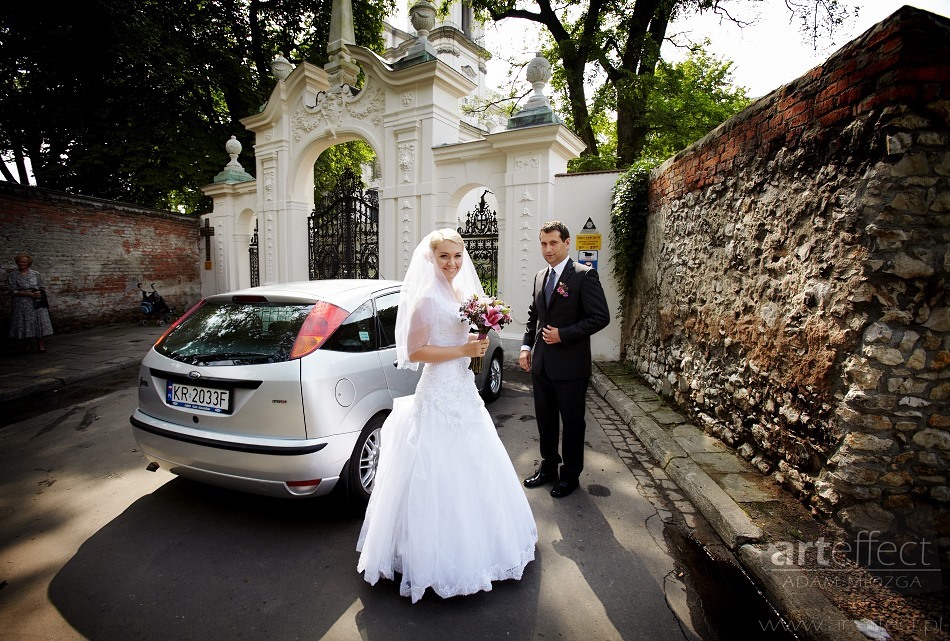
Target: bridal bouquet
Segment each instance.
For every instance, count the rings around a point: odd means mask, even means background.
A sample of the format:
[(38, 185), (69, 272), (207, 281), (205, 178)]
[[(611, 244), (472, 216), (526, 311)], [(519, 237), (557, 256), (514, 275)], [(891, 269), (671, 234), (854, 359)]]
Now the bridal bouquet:
[[(467, 322), (477, 330), (479, 339), (487, 338), (489, 329), (499, 331), (512, 320), (510, 307), (495, 297), (484, 297), (474, 294), (463, 302), (459, 310), (462, 322)], [(482, 358), (471, 358), (470, 370), (478, 374), (481, 370)]]

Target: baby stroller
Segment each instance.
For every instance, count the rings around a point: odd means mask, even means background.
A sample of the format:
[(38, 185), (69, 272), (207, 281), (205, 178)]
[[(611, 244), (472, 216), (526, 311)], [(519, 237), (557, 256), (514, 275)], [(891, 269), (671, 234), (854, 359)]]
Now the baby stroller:
[(177, 318), (172, 309), (167, 304), (164, 299), (156, 290), (153, 282), (150, 286), (152, 291), (148, 292), (142, 288), (141, 283), (136, 283), (142, 294), (142, 300), (140, 306), (140, 310), (146, 317), (139, 321), (141, 325), (145, 326), (152, 322), (159, 326), (164, 326), (166, 323), (171, 322)]

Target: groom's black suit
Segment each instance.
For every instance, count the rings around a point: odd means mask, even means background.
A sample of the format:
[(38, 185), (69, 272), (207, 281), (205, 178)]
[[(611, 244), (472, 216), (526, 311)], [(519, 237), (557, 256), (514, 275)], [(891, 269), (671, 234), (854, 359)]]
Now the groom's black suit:
[[(557, 279), (559, 291), (555, 289), (549, 304), (545, 300), (544, 286), (549, 269), (540, 270), (534, 280), (532, 303), (529, 307), (523, 345), (531, 346), (531, 365), (536, 417), (540, 434), (541, 471), (557, 475), (559, 465), (563, 463), (559, 473), (560, 480), (576, 485), (583, 467), (585, 428), (585, 398), (592, 370), (590, 336), (609, 324), (609, 310), (597, 271), (568, 259), (562, 273)], [(548, 325), (558, 329), (560, 343), (545, 344), (540, 330)], [(563, 459), (559, 452), (559, 417), (563, 422)]]

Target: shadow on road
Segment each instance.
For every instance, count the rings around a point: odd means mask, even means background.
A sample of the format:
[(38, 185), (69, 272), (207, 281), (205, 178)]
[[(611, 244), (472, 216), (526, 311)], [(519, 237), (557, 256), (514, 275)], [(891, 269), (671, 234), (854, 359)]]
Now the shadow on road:
[(398, 595), (398, 584), (386, 580), (370, 587), (357, 572), (355, 546), (363, 515), (333, 498), (285, 501), (253, 496), (177, 479), (139, 500), (85, 542), (50, 583), (49, 600), (76, 630), (92, 641), (123, 639), (370, 639), (483, 639), (504, 630), (514, 639), (533, 638), (539, 586), (540, 558), (528, 566), (521, 582), (497, 582), (492, 592), (444, 600), (429, 591), (417, 605)]

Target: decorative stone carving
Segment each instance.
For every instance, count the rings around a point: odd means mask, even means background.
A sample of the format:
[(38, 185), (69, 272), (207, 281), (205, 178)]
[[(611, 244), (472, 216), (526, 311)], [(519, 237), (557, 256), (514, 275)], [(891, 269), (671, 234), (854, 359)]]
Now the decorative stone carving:
[(370, 120), (374, 126), (379, 126), (384, 104), (383, 92), (379, 87), (371, 86), (354, 95), (352, 88), (344, 86), (318, 93), (315, 104), (311, 106), (304, 103), (292, 116), (292, 127), (295, 140), (299, 140), (322, 124), (333, 138), (337, 138), (337, 131), (341, 129), (346, 116), (359, 120)]
[(351, 87), (356, 86), (360, 68), (353, 62), (347, 44), (355, 44), (355, 31), (354, 27), (352, 5), (350, 0), (335, 0), (332, 5), (329, 37), (327, 47), (328, 61), (324, 68), (327, 73), (330, 85), (335, 88), (344, 86)]
[(233, 134), (225, 144), (225, 148), (230, 157), (230, 161), (225, 167), (223, 171), (216, 175), (214, 179), (214, 183), (233, 183), (244, 182), (254, 180), (254, 177), (247, 173), (240, 164), (237, 159), (242, 150), (242, 146), (240, 142)]
[(267, 273), (272, 280), (275, 273), (274, 258), (276, 242), (274, 218), (274, 212), (271, 211), (266, 214), (265, 221), (265, 258), (267, 265)]
[(274, 201), (274, 190), (275, 170), (271, 169), (264, 172), (264, 179), (265, 201)]
[(227, 166), (230, 167), (235, 167), (243, 169), (237, 159), (238, 156), (243, 148), (241, 144), (233, 134), (226, 143), (225, 147), (230, 157), (230, 161)]
[(398, 145), (398, 156), (400, 169), (403, 173), (402, 182), (407, 183), (412, 182), (410, 173), (413, 169), (415, 162), (415, 152), (416, 148), (415, 143), (402, 143)]
[(271, 63), (271, 72), (274, 77), (278, 79), (278, 81), (283, 82), (290, 74), (294, 68), (292, 64), (285, 58), (281, 55), (277, 55)]
[(354, 118), (363, 121), (367, 120), (371, 121), (374, 126), (379, 126), (384, 106), (384, 96), (382, 90), (374, 86), (362, 90), (357, 99), (348, 103), (350, 115)]
[(515, 166), (516, 170), (529, 169), (537, 169), (540, 165), (540, 158), (536, 155), (531, 156), (523, 156), (515, 158)]
[(424, 40), (435, 24), (436, 9), (435, 5), (427, 0), (421, 0), (410, 8), (410, 20), (417, 33), (417, 37)]
[(551, 64), (539, 53), (528, 64), (526, 68), (526, 78), (533, 88), (535, 92), (516, 115), (509, 119), (508, 129), (543, 124), (553, 124), (562, 122), (553, 112), (543, 90), (551, 75)]
[[(521, 240), (520, 258), (521, 266), (521, 283), (523, 287), (527, 287), (531, 276), (530, 267), (532, 252), (531, 236), (529, 231), (533, 229), (531, 222), (533, 215), (528, 205), (524, 204), (521, 211), (520, 216), (522, 220), (520, 227), (522, 229)], [(525, 190), (518, 202), (527, 203), (532, 202), (535, 200), (527, 190)], [(526, 319), (518, 321), (526, 323)]]
[(217, 254), (217, 270), (220, 278), (223, 279), (218, 282), (224, 282), (225, 273), (224, 269), (226, 262), (225, 257), (224, 236), (219, 234), (219, 239), (216, 244)]
[(403, 260), (403, 269), (407, 270), (410, 262), (413, 249), (411, 230), (412, 226), (411, 210), (413, 209), (413, 203), (409, 200), (404, 200), (400, 207), (402, 211), (401, 221), (403, 224), (402, 228), (401, 241)]
[(411, 91), (407, 91), (402, 94), (401, 98), (401, 102), (404, 107), (408, 108), (414, 103), (415, 99), (414, 93)]
[(434, 4), (426, 0), (420, 0), (409, 9), (410, 20), (417, 35), (416, 40), (403, 58), (395, 63), (396, 69), (432, 60), (437, 58), (437, 53), (433, 45), (428, 39), (428, 35), (435, 23), (436, 9)]
[(526, 78), (533, 88), (536, 95), (541, 95), (544, 87), (550, 79), (551, 75), (551, 64), (538, 52), (535, 58), (530, 61), (526, 68)]

